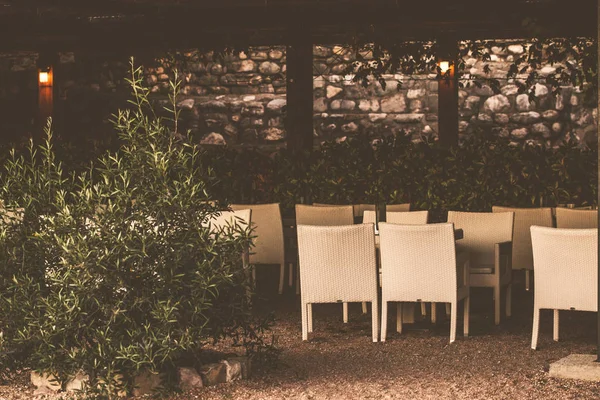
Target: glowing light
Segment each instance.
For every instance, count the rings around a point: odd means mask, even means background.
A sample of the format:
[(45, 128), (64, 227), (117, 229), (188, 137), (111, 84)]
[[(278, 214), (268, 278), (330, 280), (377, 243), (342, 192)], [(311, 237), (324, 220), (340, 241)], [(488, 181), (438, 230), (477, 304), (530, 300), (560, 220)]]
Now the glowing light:
[(442, 73), (446, 73), (449, 69), (450, 68), (449, 63), (448, 61), (440, 61), (439, 64), (440, 69)]
[(39, 74), (39, 83), (48, 83), (49, 81), (49, 74), (48, 72), (44, 72), (40, 71)]

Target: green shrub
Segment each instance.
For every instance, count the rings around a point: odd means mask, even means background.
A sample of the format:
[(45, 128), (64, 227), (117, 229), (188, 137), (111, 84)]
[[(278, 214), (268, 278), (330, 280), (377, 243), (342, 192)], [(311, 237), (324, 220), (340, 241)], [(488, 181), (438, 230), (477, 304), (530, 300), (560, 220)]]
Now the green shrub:
[[(120, 386), (111, 387), (118, 373), (125, 375), (124, 386), (131, 389), (132, 377), (140, 371), (165, 371), (200, 354), (202, 347), (211, 340), (230, 337), (251, 349), (261, 346), (267, 324), (252, 317), (248, 298), (249, 278), (240, 254), (250, 245), (251, 231), (232, 227), (213, 234), (205, 224), (218, 210), (208, 193), (216, 180), (201, 151), (177, 131), (177, 123), (171, 132), (160, 118), (154, 117), (149, 106), (148, 91), (140, 85), (141, 71), (132, 65), (131, 85), (134, 92), (131, 110), (120, 111), (113, 120), (122, 146), (119, 152), (108, 152), (81, 173), (66, 173), (54, 154), (50, 125), (45, 143), (37, 149), (30, 144), (28, 156), (13, 154), (5, 164), (1, 187), (6, 209), (22, 207), (25, 214), (22, 223), (0, 224), (0, 308), (1, 354), (7, 364), (20, 365), (55, 374), (62, 383), (81, 369), (91, 376), (90, 389), (95, 392), (98, 382), (109, 382), (98, 389), (111, 397)], [(179, 84), (172, 82), (171, 115), (177, 120), (176, 98)]]
[(444, 221), (446, 210), (489, 211), (494, 204), (521, 207), (554, 206), (565, 203), (588, 205), (597, 204), (597, 148), (583, 149), (574, 141), (565, 141), (558, 149), (532, 143), (515, 147), (510, 141), (485, 132), (478, 132), (459, 146), (448, 148), (435, 141), (414, 143), (402, 133), (382, 139), (374, 145), (368, 137), (359, 135), (338, 143), (326, 143), (309, 153), (294, 154), (285, 149), (273, 154), (263, 154), (256, 150), (238, 150), (222, 147), (211, 154), (210, 164), (215, 166), (216, 175), (230, 178), (229, 185), (220, 187), (218, 197), (224, 201), (237, 202), (252, 200), (259, 202), (280, 202), (286, 210), (293, 210), (294, 204), (316, 202), (345, 204), (360, 203), (397, 203), (410, 202), (414, 208), (431, 210), (434, 221)]

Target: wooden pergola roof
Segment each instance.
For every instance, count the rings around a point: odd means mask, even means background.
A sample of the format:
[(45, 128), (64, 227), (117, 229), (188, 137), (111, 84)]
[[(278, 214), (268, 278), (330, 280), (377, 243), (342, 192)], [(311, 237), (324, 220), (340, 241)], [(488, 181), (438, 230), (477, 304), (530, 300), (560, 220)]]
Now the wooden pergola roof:
[(461, 38), (477, 39), (526, 37), (533, 35), (528, 27), (523, 27), (522, 22), (527, 17), (534, 19), (545, 36), (595, 36), (597, 27), (596, 0), (506, 0), (499, 2), (464, 0), (456, 1), (352, 0), (81, 0), (0, 0), (0, 51), (23, 50), (65, 50), (88, 49), (116, 51), (119, 47), (125, 50), (164, 47), (190, 47), (264, 44), (285, 44), (294, 30), (300, 29), (316, 43), (342, 43), (351, 35), (355, 37), (372, 31), (372, 26), (398, 39), (432, 39), (439, 35), (450, 32)]

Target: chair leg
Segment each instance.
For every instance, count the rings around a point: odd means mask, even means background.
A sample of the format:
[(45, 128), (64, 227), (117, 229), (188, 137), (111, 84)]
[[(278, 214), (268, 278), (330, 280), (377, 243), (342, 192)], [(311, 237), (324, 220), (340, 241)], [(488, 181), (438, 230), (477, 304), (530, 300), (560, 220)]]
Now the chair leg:
[(508, 283), (506, 290), (506, 308), (505, 312), (507, 317), (511, 317), (512, 311), (511, 313), (512, 303), (512, 284)]
[(533, 321), (532, 337), (531, 348), (536, 351), (537, 346), (539, 330), (539, 325), (540, 309), (535, 305), (534, 304)]
[(426, 304), (425, 302), (421, 302), (421, 316), (424, 317), (427, 315)]
[(406, 323), (411, 324), (415, 323), (415, 303), (411, 302), (407, 302), (402, 304), (402, 319), (403, 323)]
[(373, 342), (377, 342), (378, 341), (379, 333), (379, 320), (378, 305), (378, 301), (376, 300), (371, 302), (372, 322), (372, 336)]
[(530, 289), (530, 270), (526, 269), (525, 272), (525, 287), (526, 291), (529, 291)]
[(314, 304), (310, 303), (308, 305), (307, 303), (307, 308), (308, 328), (308, 332), (311, 333), (313, 332), (313, 305)]
[(553, 327), (553, 340), (558, 342), (559, 340), (559, 310), (557, 309), (554, 310)]
[(367, 314), (368, 310), (367, 309), (367, 302), (362, 302), (362, 312), (363, 314)]
[(500, 310), (501, 306), (500, 299), (500, 287), (495, 285), (494, 290), (494, 306), (495, 310), (494, 314), (495, 320), (495, 325), (499, 325), (500, 323)]
[(387, 333), (387, 319), (388, 307), (388, 303), (386, 300), (382, 300), (381, 321), (381, 341), (384, 342), (386, 341)]
[(431, 320), (432, 324), (436, 324), (437, 320), (437, 304), (434, 302), (432, 302), (431, 305)]
[(451, 304), (449, 303), (445, 303), (446, 317), (447, 315), (447, 317), (451, 315)]
[(344, 323), (348, 323), (348, 304), (349, 303), (345, 302), (343, 304), (343, 321)]
[(396, 304), (396, 331), (401, 334), (403, 325), (402, 324), (402, 312), (403, 304), (399, 302), (397, 303)]
[(278, 293), (281, 294), (283, 294), (284, 281), (285, 268), (285, 264), (283, 263), (281, 264), (280, 265), (280, 276)]
[(308, 304), (302, 303), (301, 306), (302, 326), (302, 340), (304, 341), (308, 340)]
[(450, 328), (450, 343), (454, 342), (456, 338), (457, 324), (457, 302), (455, 302), (450, 304), (451, 311), (451, 315), (450, 317), (451, 321)]
[(464, 337), (468, 337), (469, 333), (469, 327), (470, 307), (470, 296), (467, 296), (464, 300), (463, 306), (464, 310), (464, 314), (463, 318), (464, 320), (463, 327), (463, 331)]
[(299, 265), (297, 265), (296, 270), (296, 294), (299, 295), (300, 293), (300, 278), (299, 269)]

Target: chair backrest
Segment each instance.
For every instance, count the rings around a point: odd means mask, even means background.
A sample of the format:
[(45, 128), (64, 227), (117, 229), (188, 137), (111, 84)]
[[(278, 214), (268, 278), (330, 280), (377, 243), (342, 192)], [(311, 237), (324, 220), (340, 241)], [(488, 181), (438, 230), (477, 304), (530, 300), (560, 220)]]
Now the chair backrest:
[(512, 269), (533, 269), (533, 260), (530, 227), (534, 225), (540, 226), (553, 227), (552, 208), (517, 208), (498, 206), (493, 206), (491, 211), (495, 213), (508, 212), (514, 212), (514, 223), (512, 253)]
[(401, 225), (386, 223), (380, 223), (379, 228), (382, 277), (382, 292), (383, 298), (396, 298), (401, 295), (401, 301), (416, 301), (449, 302), (456, 297), (457, 283), (456, 255), (453, 223), (422, 225)]
[(597, 311), (598, 288), (597, 284), (598, 272), (598, 229), (567, 229), (532, 226), (531, 231), (533, 251), (535, 288), (534, 299), (535, 307), (555, 309), (572, 309), (590, 311)]
[(456, 229), (463, 229), (464, 238), (457, 242), (457, 250), (470, 252), (472, 267), (486, 265), (494, 265), (494, 261), (495, 243), (512, 241), (513, 237), (514, 212), (491, 213), (487, 212), (466, 212), (448, 211), (448, 222), (454, 223)]
[(386, 223), (396, 224), (417, 225), (427, 224), (428, 218), (428, 211), (427, 210), (423, 211), (397, 212), (386, 212)]
[[(355, 218), (363, 216), (364, 211), (366, 210), (375, 211), (376, 207), (374, 204), (354, 204), (353, 206), (352, 204), (353, 210), (353, 214)], [(345, 206), (343, 205), (328, 204), (322, 203), (314, 203), (311, 205), (318, 207), (336, 207)]]
[(251, 205), (233, 204), (230, 206), (233, 211), (239, 210), (250, 209), (252, 214), (251, 215), (254, 239), (254, 246), (250, 255), (250, 263), (255, 264), (284, 264), (284, 239), (282, 219), (279, 202), (270, 204), (255, 204)]
[(321, 206), (315, 206), (296, 204), (295, 208), (296, 212), (296, 225), (316, 225), (325, 226), (348, 225), (354, 224), (354, 219), (353, 208), (351, 205), (341, 206), (329, 206), (325, 207)]
[(212, 214), (208, 220), (202, 224), (206, 226), (210, 226), (212, 232), (216, 233), (222, 230), (226, 230), (230, 227), (236, 226), (243, 230), (245, 230), (251, 222), (251, 217), (252, 213), (251, 209), (243, 209), (245, 210), (227, 211), (219, 211), (218, 213)]
[(370, 223), (375, 224), (376, 222), (376, 211), (366, 210), (365, 210), (363, 214), (363, 223)]
[(373, 227), (369, 224), (358, 224), (349, 226), (320, 226), (298, 225), (298, 243), (301, 292), (303, 303), (370, 301), (377, 298), (377, 270)]
[(556, 224), (557, 228), (578, 229), (587, 229), (598, 228), (598, 210), (571, 209), (558, 207), (555, 209), (556, 215)]
[(403, 203), (401, 204), (386, 204), (386, 213), (389, 212), (405, 212), (410, 211), (410, 203)]
[[(426, 224), (428, 220), (428, 211), (407, 211), (403, 212), (386, 212), (386, 222), (390, 223), (401, 224)], [(363, 223), (375, 223), (376, 217), (376, 211), (364, 211), (363, 218)]]

